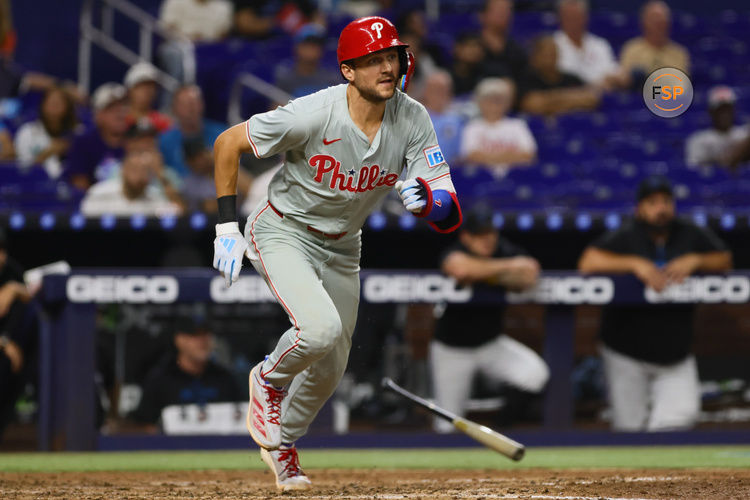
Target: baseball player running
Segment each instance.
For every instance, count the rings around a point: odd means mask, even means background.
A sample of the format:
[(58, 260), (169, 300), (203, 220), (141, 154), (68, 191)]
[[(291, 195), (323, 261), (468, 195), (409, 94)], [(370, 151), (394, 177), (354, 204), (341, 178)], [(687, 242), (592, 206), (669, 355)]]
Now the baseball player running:
[[(213, 266), (221, 272), (229, 286), (238, 278), (244, 254), (248, 256), (290, 318), (291, 326), (281, 337), (274, 351), (249, 372), (250, 400), (247, 417), (247, 429), (261, 449), (261, 457), (274, 473), (279, 490), (309, 489), (311, 482), (301, 469), (294, 442), (304, 435), (316, 414), (335, 389), (345, 370), (358, 308), (359, 290), (360, 229), (367, 217), (392, 187), (396, 189), (408, 211), (428, 221), (435, 230), (448, 233), (460, 226), (462, 215), (448, 169), (426, 109), (403, 92), (413, 60), (392, 23), (381, 17), (358, 18), (343, 29), (339, 39), (337, 54), (341, 73), (347, 82), (294, 100), (275, 110), (255, 115), (221, 134), (215, 144), (215, 178), (219, 211)], [(239, 154), (251, 151), (260, 158), (286, 152), (284, 166), (272, 179), (267, 196), (248, 217), (244, 237), (239, 231), (236, 215), (236, 190)]]

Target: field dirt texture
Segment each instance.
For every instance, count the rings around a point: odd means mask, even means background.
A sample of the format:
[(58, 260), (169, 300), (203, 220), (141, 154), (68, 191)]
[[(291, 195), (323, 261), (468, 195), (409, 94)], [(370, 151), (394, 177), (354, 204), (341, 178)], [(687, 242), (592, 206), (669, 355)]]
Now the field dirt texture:
[(597, 499), (750, 499), (750, 469), (672, 469), (554, 470), (544, 469), (504, 470), (353, 470), (313, 469), (307, 472), (314, 485), (313, 489), (301, 492), (278, 493), (270, 472), (241, 470), (158, 472), (128, 472), (0, 473), (0, 497), (6, 500), (60, 498), (81, 500), (98, 499), (235, 499), (309, 498), (364, 499)]

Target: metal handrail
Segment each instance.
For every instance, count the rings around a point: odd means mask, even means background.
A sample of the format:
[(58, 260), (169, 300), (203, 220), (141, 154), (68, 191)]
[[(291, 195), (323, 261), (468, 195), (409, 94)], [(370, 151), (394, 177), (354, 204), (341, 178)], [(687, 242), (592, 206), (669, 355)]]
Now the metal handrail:
[(238, 75), (233, 84), (230, 93), (229, 103), (227, 115), (227, 122), (230, 124), (237, 124), (244, 120), (241, 110), (241, 100), (243, 87), (248, 88), (276, 103), (285, 103), (293, 97), (283, 90), (250, 73), (245, 72)]
[[(93, 43), (127, 64), (132, 65), (142, 61), (151, 63), (152, 39), (154, 33), (168, 40), (175, 41), (183, 52), (185, 84), (195, 81), (194, 45), (190, 39), (172, 32), (161, 26), (156, 18), (126, 0), (84, 0), (81, 11), (80, 24), (78, 77), (79, 87), (85, 92), (89, 91), (91, 72), (91, 48)], [(139, 51), (136, 53), (118, 41), (113, 36), (114, 14), (116, 10), (139, 25)], [(157, 82), (169, 90), (173, 90), (183, 83), (157, 68)], [(95, 1), (102, 3), (102, 27), (98, 28), (93, 24), (94, 5)]]

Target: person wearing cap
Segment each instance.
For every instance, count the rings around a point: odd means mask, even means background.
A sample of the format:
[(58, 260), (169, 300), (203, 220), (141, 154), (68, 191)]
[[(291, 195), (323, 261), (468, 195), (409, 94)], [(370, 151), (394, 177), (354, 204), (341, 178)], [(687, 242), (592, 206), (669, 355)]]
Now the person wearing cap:
[[(509, 388), (504, 417), (506, 421), (524, 417), (535, 395), (542, 391), (549, 377), (549, 370), (543, 359), (533, 350), (503, 333), (504, 305), (499, 305), (451, 304), (437, 304), (435, 312), (437, 319), (434, 337), (430, 345), (430, 364), (436, 405), (460, 415), (464, 415), (475, 375), (480, 374), (495, 385), (506, 384)], [(440, 267), (443, 273), (465, 286), (493, 286), (515, 291), (525, 290), (535, 285), (540, 271), (539, 263), (521, 248), (502, 237), (493, 223), (494, 213), (488, 205), (480, 204), (468, 211), (459, 233), (459, 240), (442, 255)], [(433, 422), (437, 432), (450, 432), (454, 426), (437, 417)]]
[[(693, 304), (609, 306), (604, 307), (600, 329), (601, 349), (612, 412), (612, 427), (619, 431), (655, 431), (687, 429), (696, 423), (700, 407), (700, 387), (695, 358), (690, 352), (693, 334)], [(578, 263), (578, 269), (585, 273), (632, 273), (647, 287), (659, 292), (697, 272), (724, 272), (732, 268), (732, 256), (726, 246), (711, 230), (675, 216), (675, 203), (670, 181), (662, 176), (652, 176), (643, 180), (638, 189), (635, 217), (617, 229), (604, 234), (585, 249)]]
[(144, 379), (142, 395), (138, 406), (129, 417), (134, 421), (149, 426), (148, 429), (155, 431), (163, 409), (171, 405), (205, 405), (210, 403), (242, 401), (244, 394), (231, 372), (211, 359), (214, 349), (214, 337), (210, 323), (207, 318), (200, 316), (179, 317), (175, 322), (173, 336), (174, 351), (166, 354)]
[(124, 149), (125, 137), (128, 128), (127, 119), (127, 106), (126, 102), (127, 92), (124, 86), (116, 83), (104, 83), (94, 92), (91, 101), (94, 112), (94, 122), (95, 126), (83, 132), (75, 137), (72, 142), (63, 175), (73, 186), (81, 190), (86, 190), (95, 182), (109, 178), (113, 175), (125, 153)]
[(711, 128), (694, 132), (688, 137), (685, 147), (685, 161), (688, 166), (717, 165), (734, 167), (741, 163), (750, 160), (750, 124), (740, 125), (735, 125), (735, 105), (737, 98), (733, 88), (723, 85), (710, 88), (708, 95), (708, 109), (712, 124)]
[(33, 296), (24, 283), (23, 270), (20, 264), (9, 255), (5, 233), (0, 226), (0, 440), (6, 426), (13, 417), (15, 405), (25, 383), (32, 375), (30, 368), (35, 354), (35, 346), (37, 338), (37, 325), (35, 313), (27, 304)]
[(202, 139), (200, 137), (184, 140), (183, 145), (184, 157), (190, 169), (190, 173), (182, 180), (181, 193), (185, 201), (188, 211), (201, 211), (207, 213), (216, 213), (217, 209), (215, 201), (215, 186), (213, 176), (213, 157), (211, 149), (206, 146)]
[(481, 81), (473, 94), (481, 115), (468, 123), (463, 130), (460, 147), (460, 154), (466, 164), (482, 165), (490, 170), (493, 175), (499, 178), (504, 177), (511, 168), (531, 164), (536, 158), (537, 144), (525, 120), (505, 116), (513, 104), (514, 87), (510, 79), (488, 78)]
[(322, 26), (310, 23), (301, 27), (294, 36), (294, 60), (281, 62), (275, 69), (275, 85), (294, 97), (298, 97), (309, 94), (330, 86), (338, 84), (340, 80), (338, 74), (334, 71), (321, 65), (325, 47), (325, 30)]
[(128, 91), (129, 114), (127, 118), (129, 126), (144, 118), (149, 120), (158, 132), (164, 132), (172, 125), (169, 117), (154, 109), (159, 89), (157, 69), (151, 64), (144, 62), (139, 62), (131, 67), (127, 72), (124, 78), (124, 84)]

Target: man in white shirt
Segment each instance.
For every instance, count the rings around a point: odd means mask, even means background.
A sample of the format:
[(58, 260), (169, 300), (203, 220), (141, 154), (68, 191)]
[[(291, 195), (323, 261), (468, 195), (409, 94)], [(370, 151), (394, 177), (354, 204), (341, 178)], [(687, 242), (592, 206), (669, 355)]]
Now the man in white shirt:
[(607, 89), (617, 86), (619, 68), (612, 48), (608, 41), (588, 31), (588, 0), (559, 0), (558, 5), (558, 15), (561, 29), (554, 33), (554, 39), (558, 49), (558, 67), (561, 71), (575, 75), (589, 85), (599, 85)]
[(505, 117), (513, 101), (513, 85), (508, 79), (488, 78), (480, 82), (475, 92), (475, 97), (481, 116), (469, 122), (463, 130), (460, 149), (465, 163), (485, 166), (498, 178), (505, 176), (511, 167), (533, 163), (536, 158), (537, 144), (525, 121), (515, 118)]
[(718, 165), (734, 167), (748, 160), (747, 154), (750, 149), (750, 125), (734, 125), (736, 94), (729, 86), (715, 86), (709, 91), (708, 98), (709, 113), (712, 121), (712, 128), (698, 131), (690, 135), (686, 142), (685, 159), (687, 166)]
[(163, 191), (151, 183), (158, 157), (156, 153), (149, 151), (129, 153), (123, 161), (120, 176), (99, 182), (92, 186), (87, 192), (81, 204), (81, 212), (87, 216), (113, 215), (118, 216), (129, 216), (138, 214), (147, 216), (166, 215), (179, 215), (180, 207), (168, 200)]

